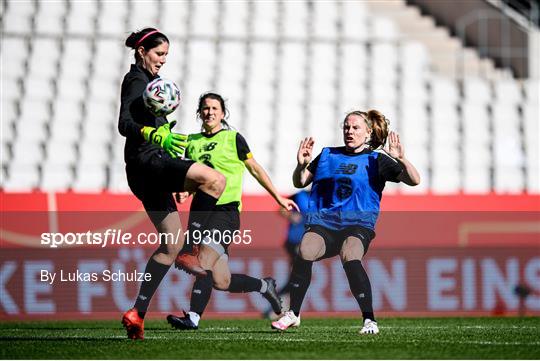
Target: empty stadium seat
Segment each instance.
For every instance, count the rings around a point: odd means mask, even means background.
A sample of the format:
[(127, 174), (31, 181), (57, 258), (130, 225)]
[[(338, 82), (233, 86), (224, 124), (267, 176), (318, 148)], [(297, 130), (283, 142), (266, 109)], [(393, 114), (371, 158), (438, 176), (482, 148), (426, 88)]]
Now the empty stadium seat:
[(306, 39), (308, 35), (307, 28), (308, 30), (308, 7), (306, 2), (298, 1), (285, 1), (280, 3), (282, 12), (279, 17), (282, 22), (282, 28), (283, 32), (282, 35), (286, 38), (291, 38)]
[(101, 165), (91, 164), (87, 164), (79, 163), (76, 168), (75, 173), (76, 174), (75, 179), (73, 183), (73, 190), (77, 192), (81, 192), (94, 193), (103, 191), (107, 185), (107, 174), (106, 167)]
[(464, 140), (467, 142), (475, 142), (485, 144), (490, 142), (491, 138), (490, 122), (488, 112), (487, 106), (479, 104), (465, 102), (461, 106), (463, 132)]
[(30, 192), (34, 190), (38, 187), (40, 175), (39, 167), (37, 167), (35, 163), (21, 163), (17, 160), (12, 162), (5, 180), (3, 187), (6, 192)]
[(17, 137), (16, 141), (24, 143), (36, 142), (38, 143), (46, 141), (48, 136), (47, 125), (48, 119), (38, 119), (40, 118), (32, 119), (24, 117), (17, 121)]
[(2, 99), (1, 120), (2, 118), (1, 124), (1, 128), (0, 135), (3, 144), (5, 140), (9, 140), (13, 138), (15, 131), (15, 122), (17, 118), (18, 114), (18, 110), (14, 101), (11, 101)]
[(127, 182), (127, 178), (124, 169), (121, 167), (115, 167), (111, 169), (111, 176), (110, 181), (107, 188), (110, 192), (115, 193), (127, 193), (131, 192), (131, 191)]
[(9, 164), (9, 162), (11, 158), (10, 141), (6, 141), (3, 137), (0, 143), (0, 157), (2, 165), (7, 164)]
[(219, 8), (215, 2), (211, 1), (198, 1), (191, 3), (190, 24), (190, 33), (196, 36), (202, 36), (213, 37), (218, 34), (218, 18), (221, 14), (218, 13)]
[[(288, 97), (293, 97), (303, 91), (303, 85), (305, 81), (306, 75), (304, 70), (307, 62), (307, 50), (306, 45), (294, 43), (287, 43), (282, 45), (280, 54), (281, 56), (281, 61), (276, 79), (279, 82), (278, 87), (280, 87), (280, 94), (284, 94), (288, 89)], [(301, 95), (298, 95), (298, 99), (300, 99)]]
[(467, 77), (462, 80), (462, 86), (463, 94), (469, 103), (486, 104), (490, 102), (492, 98), (492, 94), (490, 84), (485, 80), (480, 78), (474, 77)]
[[(402, 112), (402, 116), (399, 120), (399, 131), (403, 140), (405, 145), (416, 144), (423, 146), (427, 145), (429, 138), (429, 118), (426, 106), (421, 104), (415, 105), (411, 104)], [(388, 115), (384, 114), (391, 120), (393, 119)]]
[(429, 74), (430, 58), (427, 48), (422, 43), (414, 41), (405, 41), (399, 48), (400, 58), (399, 65), (402, 77), (412, 82), (418, 82), (425, 78)]
[(224, 7), (223, 11), (219, 16), (222, 20), (222, 29), (221, 33), (223, 36), (241, 38), (247, 35), (248, 27), (248, 20), (250, 17), (249, 8), (250, 4), (247, 2), (240, 1), (242, 2), (224, 2)]
[(35, 100), (40, 101), (47, 101), (52, 100), (55, 93), (55, 87), (53, 79), (44, 79), (29, 77), (24, 80), (23, 84), (24, 94), (25, 96), (24, 101), (28, 100), (33, 101)]
[[(341, 121), (335, 113), (334, 104), (332, 103), (317, 103), (309, 108), (309, 119), (312, 119), (308, 123), (306, 130), (306, 134), (314, 137), (320, 145), (327, 146), (334, 146), (341, 143), (341, 129), (340, 125)], [(299, 143), (299, 140), (293, 144)]]
[(371, 49), (370, 69), (371, 81), (374, 83), (391, 83), (395, 84), (397, 80), (397, 67), (399, 56), (396, 45), (385, 43), (375, 43)]
[(3, 32), (21, 35), (29, 35), (32, 28), (32, 20), (36, 11), (36, 2), (31, 0), (19, 0), (15, 1), (13, 0), (6, 3), (5, 12), (2, 18), (3, 28)]
[(336, 3), (327, 1), (316, 1), (312, 3), (313, 8), (312, 23), (312, 36), (322, 39), (335, 39), (338, 35), (338, 22), (339, 16), (338, 12), (339, 10)]
[[(12, 79), (16, 80), (25, 75), (26, 67), (26, 62), (29, 52), (29, 41), (23, 38), (15, 37), (9, 38), (2, 38), (0, 45), (0, 51), (4, 54), (10, 54), (9, 58), (5, 56), (0, 57), (1, 66), (0, 67), (0, 74), (2, 79), (2, 99), (4, 96), (4, 89), (9, 89), (8, 87), (4, 88), (4, 82), (8, 79)], [(8, 20), (4, 16), (4, 21)]]
[(166, 34), (178, 34), (183, 35), (187, 34), (187, 27), (189, 16), (189, 2), (185, 1), (164, 1), (162, 4), (163, 8), (159, 15), (159, 29)]
[(92, 0), (88, 1), (75, 1), (69, 3), (69, 11), (66, 17), (66, 32), (70, 35), (90, 35), (94, 33), (95, 22), (98, 11), (98, 1)]
[(365, 3), (357, 1), (345, 1), (341, 3), (342, 5), (342, 12), (341, 16), (342, 24), (342, 33), (345, 38), (349, 40), (360, 40), (369, 39), (371, 34), (367, 25), (366, 14), (367, 12)]
[(401, 81), (401, 87), (399, 90), (399, 95), (401, 103), (420, 103), (425, 106), (429, 99), (429, 94), (427, 84), (420, 79), (415, 80), (409, 79), (411, 80)]
[(58, 40), (47, 38), (37, 38), (32, 40), (31, 45), (31, 52), (28, 61), (29, 76), (33, 78), (45, 79), (50, 81), (58, 75), (58, 65), (60, 58), (61, 51), (60, 47), (60, 43)]
[(252, 21), (253, 31), (253, 36), (258, 37), (269, 38), (273, 38), (277, 37), (278, 25), (278, 2), (270, 1), (260, 1), (252, 3), (254, 8)]
[(44, 154), (43, 150), (43, 146), (38, 142), (34, 142), (18, 141), (17, 139), (12, 143), (12, 147), (13, 157), (10, 163), (10, 171), (13, 167), (17, 168), (20, 166), (25, 168), (27, 167), (34, 166), (37, 172), (37, 167), (43, 159)]
[(435, 164), (432, 169), (431, 185), (431, 189), (434, 194), (454, 194), (458, 192), (461, 188), (461, 179), (460, 175), (459, 168), (455, 166), (448, 167), (443, 164), (439, 165)]
[(496, 166), (494, 170), (494, 189), (496, 193), (503, 194), (507, 193), (510, 194), (518, 194), (523, 192), (525, 187), (525, 175), (522, 167), (504, 166)]
[(432, 104), (444, 104), (457, 105), (460, 99), (460, 93), (457, 82), (453, 80), (446, 78), (438, 76), (432, 76), (429, 83), (431, 92), (431, 100)]
[(395, 40), (398, 36), (398, 31), (396, 26), (394, 22), (388, 18), (376, 16), (371, 18), (371, 26), (372, 28), (371, 33), (373, 38), (377, 40)]
[(99, 15), (97, 18), (97, 30), (99, 36), (117, 36), (120, 34), (125, 34), (126, 30), (133, 31), (137, 29), (126, 29), (125, 26), (129, 7), (126, 0), (120, 0), (116, 1), (99, 1)]
[(492, 191), (491, 177), (491, 173), (489, 167), (482, 164), (477, 165), (464, 167), (463, 172), (463, 192), (467, 194), (486, 194)]
[(64, 31), (64, 20), (67, 10), (67, 2), (61, 1), (52, 1), (48, 2), (37, 2), (38, 6), (38, 10), (34, 19), (36, 32), (39, 34), (54, 35), (61, 35)]
[(458, 147), (462, 140), (462, 134), (460, 128), (460, 116), (457, 107), (453, 105), (442, 103), (431, 104), (431, 135), (433, 144), (444, 144), (447, 146)]
[(148, 27), (156, 27), (152, 24), (156, 24), (159, 16), (159, 12), (160, 8), (158, 4), (154, 4), (153, 6), (148, 6), (149, 4), (143, 1), (129, 1), (130, 9), (127, 23), (128, 29), (132, 29), (132, 31), (139, 29), (139, 30)]
[(523, 100), (522, 89), (514, 79), (504, 79), (502, 80), (498, 80), (494, 82), (494, 92), (495, 98), (498, 103), (501, 103), (517, 104)]
[(334, 101), (333, 97), (329, 96), (329, 90), (335, 85), (336, 79), (335, 69), (337, 65), (337, 50), (335, 45), (327, 44), (318, 44), (313, 46), (310, 56), (320, 60), (312, 64), (308, 77), (310, 86), (309, 92), (311, 101), (315, 103), (324, 102), (330, 102)]
[(2, 78), (1, 89), (1, 94), (2, 106), (4, 102), (9, 103), (16, 104), (14, 103), (20, 102), (21, 96), (23, 92), (22, 89), (22, 81), (18, 79), (14, 78)]
[[(428, 52), (424, 44), (403, 35), (397, 22), (383, 16), (370, 3), (359, 1), (253, 1), (249, 2), (96, 0), (80, 1), (60, 1), (8, 0), (3, 3), (0, 76), (2, 80), (1, 142), (3, 182), (9, 190), (30, 190), (36, 187), (49, 191), (102, 191), (129, 192), (124, 172), (123, 149), (125, 138), (118, 134), (117, 127), (121, 80), (135, 59), (123, 43), (129, 33), (149, 26), (161, 29), (170, 39), (170, 54), (160, 76), (176, 81), (182, 92), (181, 107), (167, 118), (180, 121), (175, 131), (189, 133), (200, 132), (200, 123), (194, 119), (199, 94), (214, 90), (225, 97), (231, 114), (230, 123), (245, 136), (258, 161), (265, 166), (281, 192), (292, 191), (291, 175), (299, 140), (310, 135), (316, 138), (317, 153), (322, 147), (342, 143), (340, 125), (347, 111), (378, 109), (391, 120), (390, 128), (400, 132), (409, 157), (421, 172), (422, 182), (418, 188), (389, 184), (386, 193), (503, 193), (540, 192), (539, 165), (539, 81), (531, 79), (520, 81), (507, 77), (487, 81), (480, 73), (457, 80), (434, 72), (431, 61), (440, 55)], [(244, 189), (257, 194), (267, 192), (248, 175)]]
[(73, 173), (72, 166), (68, 164), (60, 164), (53, 161), (46, 161), (43, 166), (43, 174), (40, 185), (40, 188), (45, 191), (56, 192), (60, 192), (67, 191), (70, 187), (73, 181)]

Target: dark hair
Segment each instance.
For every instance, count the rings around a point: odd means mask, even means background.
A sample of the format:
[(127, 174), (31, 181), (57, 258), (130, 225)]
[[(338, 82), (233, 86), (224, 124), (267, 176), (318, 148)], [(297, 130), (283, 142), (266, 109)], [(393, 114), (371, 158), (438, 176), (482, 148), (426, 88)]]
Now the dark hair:
[(124, 45), (135, 50), (135, 58), (136, 62), (141, 61), (140, 56), (136, 50), (140, 45), (147, 51), (156, 47), (165, 42), (169, 44), (169, 40), (166, 35), (154, 28), (146, 28), (136, 32), (132, 32), (126, 40)]
[(389, 130), (388, 128), (389, 122), (384, 115), (380, 112), (372, 109), (366, 112), (362, 111), (351, 111), (345, 116), (344, 123), (350, 115), (355, 115), (360, 116), (366, 123), (371, 130), (371, 134), (369, 142), (370, 149), (377, 149), (385, 144), (388, 136)]
[(219, 102), (223, 112), (224, 112), (224, 118), (220, 121), (225, 129), (231, 129), (231, 127), (228, 123), (227, 120), (229, 116), (229, 112), (225, 105), (225, 101), (222, 96), (216, 93), (211, 92), (207, 92), (202, 94), (199, 98), (198, 105), (196, 113), (197, 117), (200, 118), (205, 99), (211, 99), (216, 100)]

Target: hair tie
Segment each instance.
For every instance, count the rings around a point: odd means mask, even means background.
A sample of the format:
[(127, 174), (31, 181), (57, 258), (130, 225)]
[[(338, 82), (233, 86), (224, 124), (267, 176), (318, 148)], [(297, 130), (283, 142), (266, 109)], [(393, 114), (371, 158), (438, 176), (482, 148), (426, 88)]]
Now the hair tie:
[(156, 34), (154, 33), (159, 33), (160, 31), (156, 29), (157, 30), (153, 30), (144, 35), (142, 38), (137, 41), (134, 47), (134, 49), (137, 49), (140, 44), (148, 37), (151, 35)]

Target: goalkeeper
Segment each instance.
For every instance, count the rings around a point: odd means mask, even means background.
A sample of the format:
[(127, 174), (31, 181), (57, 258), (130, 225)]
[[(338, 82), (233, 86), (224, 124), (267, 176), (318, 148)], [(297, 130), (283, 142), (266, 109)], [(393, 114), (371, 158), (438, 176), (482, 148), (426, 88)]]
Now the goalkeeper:
[[(189, 227), (195, 229), (205, 227), (210, 213), (214, 208), (225, 187), (226, 180), (223, 175), (205, 165), (188, 160), (182, 160), (178, 156), (186, 145), (186, 136), (170, 133), (174, 123), (169, 124), (164, 117), (157, 117), (147, 110), (142, 99), (143, 92), (148, 83), (157, 78), (161, 67), (165, 64), (169, 49), (169, 41), (165, 34), (153, 28), (147, 28), (133, 33), (125, 40), (125, 45), (134, 50), (135, 62), (124, 77), (121, 88), (121, 103), (118, 127), (119, 131), (126, 139), (124, 154), (128, 184), (133, 193), (142, 203), (148, 215), (159, 233), (182, 234), (180, 220), (172, 194), (181, 191), (195, 192), (190, 211)], [(144, 318), (150, 302), (161, 281), (168, 271), (183, 244), (183, 240), (178, 244), (167, 244), (163, 242), (148, 260), (145, 271), (151, 275), (151, 279), (142, 282), (134, 307), (123, 315), (122, 322), (127, 331), (128, 337), (132, 339), (142, 339), (144, 335)], [(205, 274), (196, 256), (183, 257), (183, 269), (198, 274)]]

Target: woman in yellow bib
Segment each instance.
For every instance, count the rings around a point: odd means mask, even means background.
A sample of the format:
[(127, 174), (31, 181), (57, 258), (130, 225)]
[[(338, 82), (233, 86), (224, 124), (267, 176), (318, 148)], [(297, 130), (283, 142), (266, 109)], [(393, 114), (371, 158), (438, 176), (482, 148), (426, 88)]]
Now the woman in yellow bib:
[[(231, 236), (240, 229), (240, 215), (243, 173), (246, 168), (250, 173), (268, 192), (280, 206), (288, 210), (298, 209), (294, 201), (280, 196), (263, 167), (254, 159), (245, 139), (240, 133), (230, 129), (226, 119), (228, 115), (224, 100), (218, 93), (205, 93), (199, 98), (197, 116), (202, 122), (202, 133), (189, 135), (189, 144), (186, 150), (186, 156), (197, 162), (203, 163), (223, 174), (227, 178), (226, 187), (218, 201), (211, 222), (212, 235), (208, 235), (213, 241), (200, 243), (199, 260), (202, 267), (207, 271), (207, 275), (198, 277), (193, 286), (189, 312), (185, 312), (183, 317), (172, 315), (167, 316), (167, 321), (177, 329), (190, 330), (197, 329), (200, 318), (208, 303), (213, 288), (234, 293), (259, 292), (268, 300), (275, 313), (281, 313), (281, 300), (277, 294), (275, 280), (269, 277), (260, 279), (241, 274), (231, 274), (228, 264), (228, 242), (219, 241)], [(199, 241), (202, 235), (190, 234), (191, 242)], [(180, 202), (185, 201), (190, 194), (184, 192), (180, 194)]]

